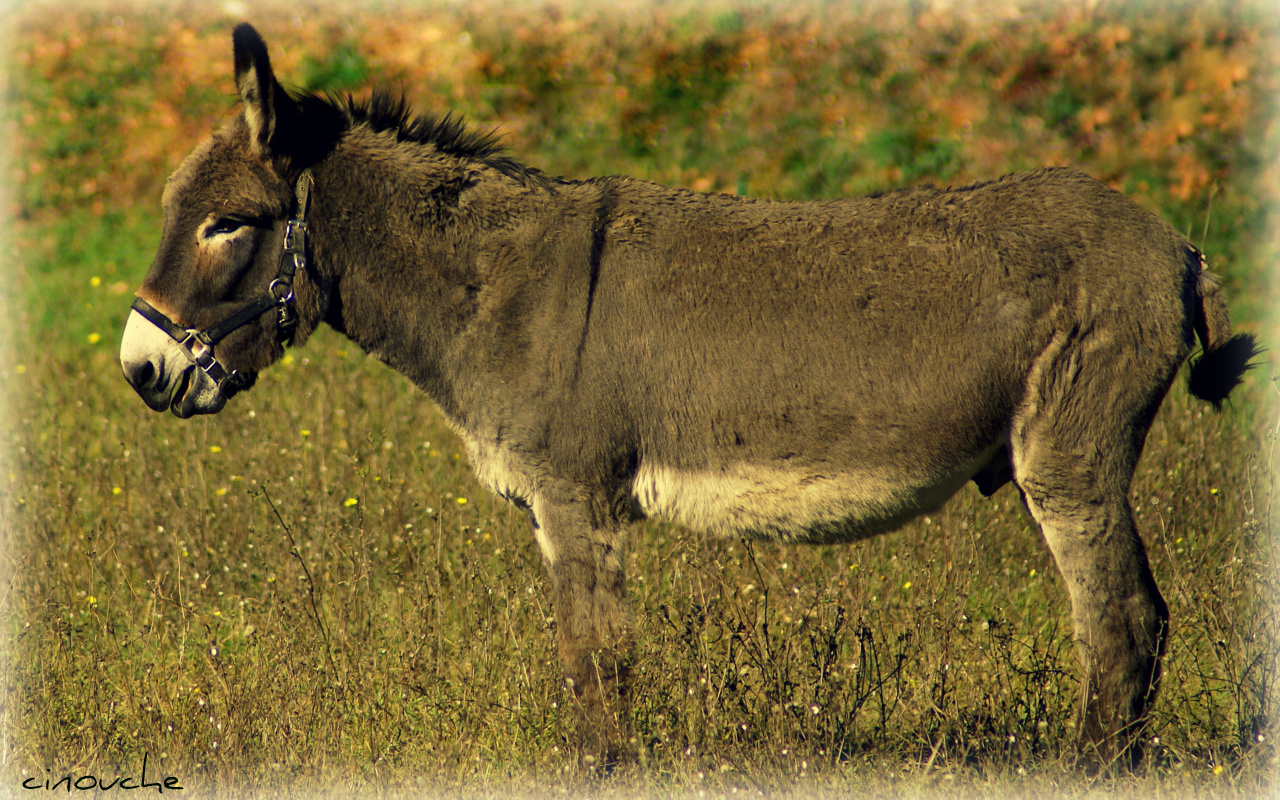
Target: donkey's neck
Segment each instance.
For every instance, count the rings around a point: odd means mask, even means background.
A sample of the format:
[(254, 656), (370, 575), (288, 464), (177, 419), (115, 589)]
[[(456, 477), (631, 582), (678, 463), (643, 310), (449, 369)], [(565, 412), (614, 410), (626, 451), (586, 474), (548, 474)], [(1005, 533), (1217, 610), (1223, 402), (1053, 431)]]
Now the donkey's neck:
[(510, 401), (510, 383), (538, 383), (536, 371), (564, 367), (560, 362), (576, 353), (582, 336), (594, 215), (576, 212), (588, 184), (525, 182), (481, 163), (441, 154), (426, 146), (395, 141), (394, 135), (355, 128), (313, 172), (315, 182), (311, 239), (329, 294), (324, 320), (371, 354), (406, 376), (435, 400), (454, 424), (473, 431), (504, 413), (494, 405)]

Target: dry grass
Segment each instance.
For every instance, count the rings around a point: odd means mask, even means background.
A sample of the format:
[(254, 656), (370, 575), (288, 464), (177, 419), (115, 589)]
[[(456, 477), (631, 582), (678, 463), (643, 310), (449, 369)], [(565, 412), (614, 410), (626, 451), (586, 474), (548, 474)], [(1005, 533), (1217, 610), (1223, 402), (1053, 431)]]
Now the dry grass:
[[(7, 602), (19, 714), (12, 766), (106, 774), (145, 753), (191, 788), (272, 787), (346, 780), (383, 790), (414, 783), (492, 791), (510, 779), (527, 788), (575, 784), (559, 711), (562, 693), (540, 560), (524, 517), (478, 489), (441, 420), (402, 380), (342, 351), (346, 344), (330, 334), (308, 346), (308, 357), (277, 369), (221, 418), (184, 423), (141, 411), (110, 369), (75, 374), (59, 363), (26, 370), (33, 397), (18, 400), (10, 457), (18, 476), (8, 500), (15, 572)], [(857, 547), (791, 548), (712, 539), (658, 524), (637, 526), (630, 555), (638, 639), (635, 719), (643, 761), (612, 790), (782, 790), (799, 785), (879, 786), (890, 772), (914, 787), (958, 779), (980, 793), (989, 782), (1051, 780), (1086, 789), (1069, 771), (1070, 716), (1077, 683), (1066, 598), (1053, 564), (1010, 489), (988, 500), (967, 489), (938, 514)], [(1241, 411), (1214, 416), (1176, 391), (1161, 414), (1134, 490), (1140, 523), (1176, 622), (1162, 695), (1155, 708), (1150, 781), (1259, 791), (1271, 779), (1277, 642), (1274, 552), (1263, 523), (1272, 479)], [(1261, 404), (1274, 425), (1278, 403)]]

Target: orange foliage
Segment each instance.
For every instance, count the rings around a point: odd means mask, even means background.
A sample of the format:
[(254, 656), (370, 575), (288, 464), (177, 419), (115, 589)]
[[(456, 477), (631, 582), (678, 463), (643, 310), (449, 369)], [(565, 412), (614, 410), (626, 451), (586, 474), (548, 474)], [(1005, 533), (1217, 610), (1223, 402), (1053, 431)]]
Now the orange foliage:
[[(1154, 206), (1202, 201), (1215, 185), (1226, 190), (1252, 178), (1232, 171), (1240, 159), (1256, 158), (1279, 61), (1276, 32), (1261, 9), (1176, 6), (1152, 14), (1075, 4), (1017, 11), (975, 3), (943, 4), (916, 13), (901, 2), (677, 5), (574, 8), (480, 0), (460, 6), (406, 7), (350, 14), (310, 5), (262, 24), (280, 75), (295, 81), (342, 45), (360, 55), (364, 92), (376, 81), (400, 87), (421, 108), (451, 108), (501, 128), (516, 152), (552, 172), (632, 172), (709, 188), (788, 196), (861, 191), (899, 180), (965, 180), (1040, 164), (1073, 164), (1130, 191), (1149, 192)], [(187, 150), (233, 108), (228, 19), (221, 9), (134, 7), (115, 12), (33, 6), (19, 14), (15, 67), (14, 162), (24, 210), (70, 202), (154, 203), (162, 180)]]

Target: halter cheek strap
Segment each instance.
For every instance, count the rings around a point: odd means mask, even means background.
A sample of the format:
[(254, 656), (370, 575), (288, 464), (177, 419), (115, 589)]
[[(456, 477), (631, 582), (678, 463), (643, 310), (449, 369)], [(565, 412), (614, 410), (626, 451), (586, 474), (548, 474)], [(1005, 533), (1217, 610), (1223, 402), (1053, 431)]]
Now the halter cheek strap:
[(271, 308), (276, 309), (276, 341), (285, 346), (291, 344), (299, 322), (294, 305), (293, 280), (298, 271), (305, 271), (307, 264), (307, 223), (305, 218), (309, 205), (312, 179), (309, 171), (305, 171), (299, 179), (295, 192), (295, 209), (290, 219), (286, 222), (278, 273), (269, 285), (266, 292), (204, 331), (184, 327), (176, 323), (142, 298), (135, 298), (132, 308), (178, 343), (189, 358), (213, 380), (223, 395), (229, 399), (241, 390), (250, 387), (256, 379), (256, 372), (228, 370), (214, 357), (213, 347), (232, 332), (254, 321)]

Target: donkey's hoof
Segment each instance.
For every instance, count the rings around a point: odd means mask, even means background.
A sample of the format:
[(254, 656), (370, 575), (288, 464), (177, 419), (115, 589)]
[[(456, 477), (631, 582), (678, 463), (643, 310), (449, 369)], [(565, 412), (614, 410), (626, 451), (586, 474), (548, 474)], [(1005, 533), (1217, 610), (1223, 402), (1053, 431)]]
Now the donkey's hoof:
[(611, 777), (619, 769), (638, 760), (633, 749), (622, 746), (611, 746), (599, 751), (582, 753), (579, 758), (579, 765), (583, 774), (605, 778)]
[(1134, 773), (1142, 764), (1145, 754), (1144, 742), (1136, 738), (1122, 744), (1114, 739), (1108, 739), (1101, 743), (1085, 741), (1078, 747), (1075, 763), (1077, 770), (1088, 777), (1120, 777)]

